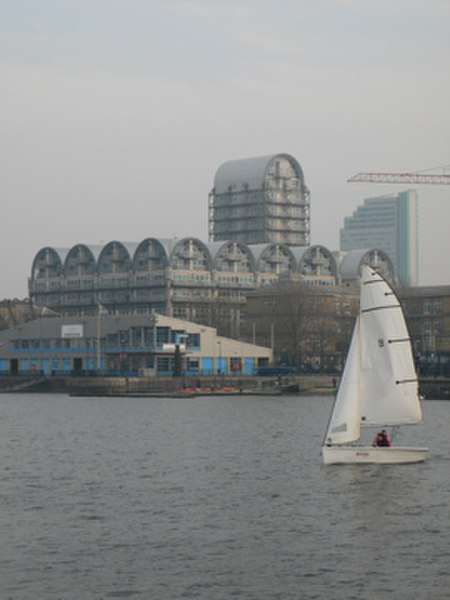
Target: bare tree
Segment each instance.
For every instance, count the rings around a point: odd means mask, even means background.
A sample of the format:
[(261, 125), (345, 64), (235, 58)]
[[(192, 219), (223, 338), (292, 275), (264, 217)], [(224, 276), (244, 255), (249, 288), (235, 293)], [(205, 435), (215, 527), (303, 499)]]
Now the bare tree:
[(342, 363), (342, 355), (346, 350), (352, 327), (354, 309), (347, 296), (342, 294), (342, 290), (324, 290), (315, 286), (311, 286), (301, 281), (293, 282), (278, 282), (266, 290), (259, 290), (254, 303), (251, 299), (247, 321), (247, 337), (249, 333), (249, 320), (258, 333), (257, 338), (258, 342), (274, 347), (275, 361), (298, 366), (303, 363), (314, 363), (321, 368)]

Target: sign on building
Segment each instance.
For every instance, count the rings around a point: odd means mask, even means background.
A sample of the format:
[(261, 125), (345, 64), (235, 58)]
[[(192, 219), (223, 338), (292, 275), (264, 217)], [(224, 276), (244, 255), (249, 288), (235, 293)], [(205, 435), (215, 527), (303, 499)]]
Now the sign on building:
[(62, 329), (61, 336), (63, 338), (81, 338), (84, 336), (83, 333), (83, 326), (82, 324), (79, 324), (75, 325), (62, 325)]

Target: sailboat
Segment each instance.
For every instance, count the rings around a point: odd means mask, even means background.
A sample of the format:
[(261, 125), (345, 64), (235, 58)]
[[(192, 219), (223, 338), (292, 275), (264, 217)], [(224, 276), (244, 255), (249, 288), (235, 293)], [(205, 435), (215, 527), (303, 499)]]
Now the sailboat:
[(361, 428), (412, 425), (422, 421), (422, 411), (410, 338), (400, 302), (392, 289), (382, 276), (371, 267), (363, 265), (361, 271), (361, 289), (360, 306), (353, 333), (346, 362), (322, 447), (323, 464), (380, 463), (411, 463), (425, 461), (428, 448), (398, 446), (382, 447), (361, 444)]

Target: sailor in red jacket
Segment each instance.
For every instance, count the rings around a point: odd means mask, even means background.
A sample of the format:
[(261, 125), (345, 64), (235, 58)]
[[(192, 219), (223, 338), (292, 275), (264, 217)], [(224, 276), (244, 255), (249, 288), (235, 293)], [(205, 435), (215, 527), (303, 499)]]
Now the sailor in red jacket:
[(375, 437), (372, 445), (378, 447), (391, 447), (391, 442), (385, 429), (383, 429)]

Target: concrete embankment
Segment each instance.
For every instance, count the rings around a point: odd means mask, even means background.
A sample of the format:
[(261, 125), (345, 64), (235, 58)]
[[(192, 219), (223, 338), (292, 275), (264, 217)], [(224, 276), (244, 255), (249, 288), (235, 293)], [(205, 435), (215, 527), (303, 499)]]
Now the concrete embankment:
[[(84, 377), (68, 376), (66, 377), (33, 375), (35, 376), (0, 376), (0, 393), (67, 393), (73, 395), (167, 396), (186, 393), (190, 390), (195, 390), (200, 378), (200, 390), (206, 392), (226, 390), (244, 394), (276, 395), (281, 394), (320, 395), (335, 394), (337, 380), (329, 375), (306, 375), (284, 378), (281, 381), (275, 378), (261, 377), (202, 377), (198, 378), (152, 377)], [(432, 399), (450, 400), (450, 378), (433, 378), (420, 378), (420, 392), (425, 398)]]
[(312, 394), (334, 394), (333, 378), (326, 376), (315, 375), (309, 376), (284, 378), (280, 380), (274, 378), (256, 377), (217, 377), (183, 378), (168, 377), (164, 378), (144, 377), (78, 377), (72, 376), (62, 377), (54, 376), (50, 377), (42, 376), (6, 376), (0, 377), (0, 392), (29, 393), (66, 393), (74, 395), (120, 395), (127, 396), (140, 395), (159, 396), (172, 395), (196, 389), (200, 382), (200, 390), (208, 392), (226, 390), (246, 394), (279, 394), (283, 393)]

